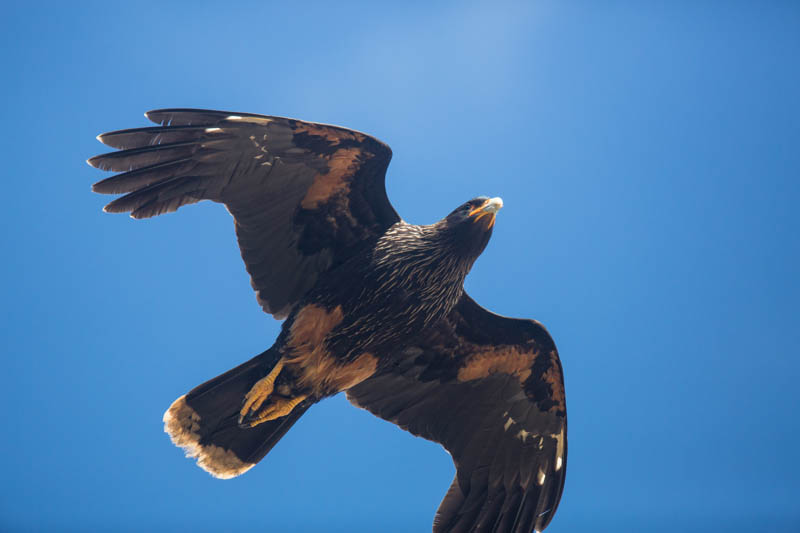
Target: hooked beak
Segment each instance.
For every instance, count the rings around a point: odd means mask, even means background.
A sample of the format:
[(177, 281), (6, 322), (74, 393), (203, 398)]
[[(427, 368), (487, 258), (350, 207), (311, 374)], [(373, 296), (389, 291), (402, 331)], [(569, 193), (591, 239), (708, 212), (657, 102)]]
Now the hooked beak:
[(495, 220), (496, 213), (503, 207), (503, 200), (499, 197), (495, 197), (485, 201), (482, 205), (472, 210), (469, 214), (470, 217), (474, 217), (475, 222), (486, 216), (490, 216), (490, 218), (487, 230), (493, 227)]

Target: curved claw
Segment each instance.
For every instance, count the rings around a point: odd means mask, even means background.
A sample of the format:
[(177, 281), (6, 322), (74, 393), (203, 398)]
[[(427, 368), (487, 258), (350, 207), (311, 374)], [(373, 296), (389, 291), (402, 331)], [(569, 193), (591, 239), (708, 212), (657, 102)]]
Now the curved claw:
[(283, 359), (281, 358), (269, 374), (255, 383), (245, 396), (243, 405), (240, 411), (239, 424), (242, 425), (246, 418), (253, 418), (257, 412), (272, 393), (274, 389), (275, 381), (282, 370), (284, 365)]
[(269, 404), (259, 411), (250, 412), (240, 420), (240, 426), (245, 427), (254, 427), (264, 422), (277, 419), (287, 415), (299, 404), (305, 400), (308, 396), (303, 394), (292, 398), (288, 398), (280, 397), (275, 399)]

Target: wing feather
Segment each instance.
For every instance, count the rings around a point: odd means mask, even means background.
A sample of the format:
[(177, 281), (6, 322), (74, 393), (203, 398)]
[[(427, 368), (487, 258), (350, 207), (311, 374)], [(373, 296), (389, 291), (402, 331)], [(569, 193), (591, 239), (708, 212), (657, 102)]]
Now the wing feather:
[(448, 318), (392, 357), (398, 364), (350, 389), (347, 394), (352, 402), (416, 435), (441, 443), (452, 454), (457, 474), (434, 519), (434, 532), (488, 531), (529, 533), (532, 529), (543, 530), (551, 520), (563, 491), (566, 468), (566, 408), (564, 403), (562, 370), (555, 346), (548, 333), (537, 321), (505, 318), (488, 312), (465, 295)]
[(89, 158), (90, 166), (121, 173), (94, 184), (93, 191), (106, 194), (124, 194), (106, 206), (108, 212), (130, 212), (134, 218), (147, 218), (176, 210), (185, 205), (208, 199), (225, 204), (233, 216), (242, 256), (261, 307), (278, 318), (285, 317), (298, 300), (314, 285), (319, 274), (344, 261), (367, 242), (378, 237), (399, 218), (386, 197), (384, 178), (391, 156), (390, 148), (372, 137), (349, 129), (276, 117), (234, 112), (186, 109), (166, 109), (147, 112), (145, 116), (160, 126), (113, 131), (97, 137), (102, 143), (121, 150)]
[[(156, 145), (184, 142), (196, 142), (206, 137), (208, 133), (208, 126), (172, 126), (168, 128), (160, 126), (118, 130), (102, 134), (97, 137), (99, 141), (108, 146), (123, 150), (139, 148)], [(219, 132), (215, 137), (219, 138)]]

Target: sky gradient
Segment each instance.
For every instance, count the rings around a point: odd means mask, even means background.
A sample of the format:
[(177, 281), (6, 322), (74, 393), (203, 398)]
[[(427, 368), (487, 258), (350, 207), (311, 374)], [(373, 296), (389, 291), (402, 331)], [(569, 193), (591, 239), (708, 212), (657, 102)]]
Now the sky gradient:
[(454, 473), (446, 451), (349, 405), (341, 395), (315, 406), (256, 469), (232, 481), (216, 480), (187, 460), (162, 431), (161, 414), (178, 395), (270, 347), (280, 327), (256, 305), (225, 208), (205, 202), (146, 222), (100, 211), (109, 198), (90, 193), (90, 185), (109, 174), (87, 167), (84, 159), (107, 150), (94, 137), (104, 131), (149, 125), (142, 112), (161, 107), (198, 107), (280, 115), (346, 126), (373, 134), (393, 147), (386, 188), (397, 211), (409, 222), (431, 224), (474, 195), (504, 197), (491, 242), (465, 283), (476, 301), (501, 314), (543, 321), (559, 347), (565, 373), (569, 427), (568, 472), (564, 497), (548, 532), (796, 531), (800, 529), (798, 303), (800, 163), (800, 5), (790, 2), (453, 3), (449, 4), (307, 3), (96, 3), (5, 4), (0, 22), (4, 126), (1, 130), (5, 200), (2, 213), (3, 353), (0, 525), (2, 531), (101, 530), (426, 532)]

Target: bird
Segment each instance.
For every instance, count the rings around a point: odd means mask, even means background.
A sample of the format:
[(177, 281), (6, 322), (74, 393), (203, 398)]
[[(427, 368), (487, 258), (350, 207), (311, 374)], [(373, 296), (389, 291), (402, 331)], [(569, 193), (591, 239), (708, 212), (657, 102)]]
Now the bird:
[(434, 517), (433, 532), (542, 532), (554, 516), (564, 488), (567, 452), (567, 425), (563, 369), (553, 339), (539, 321), (504, 317), (484, 309), (464, 291), (465, 278), (491, 238), (502, 199), (478, 196), (462, 204), (436, 223), (416, 226), (401, 219), (387, 198), (384, 178), (393, 152), (373, 136), (346, 128), (274, 116), (235, 112), (177, 108), (148, 111), (144, 116), (157, 125), (99, 134), (98, 141), (117, 150), (87, 159), (92, 167), (118, 173), (92, 185), (95, 193), (120, 195), (103, 208), (108, 213), (128, 213), (135, 219), (151, 218), (206, 199), (223, 204), (232, 216), (241, 254), (261, 309), (282, 322), (280, 333), (270, 348), (238, 366), (190, 390), (172, 403), (162, 418), (169, 438), (211, 475), (224, 479), (241, 475), (261, 460), (312, 405), (342, 391), (351, 403), (418, 436), (441, 444), (451, 455), (457, 472)]

